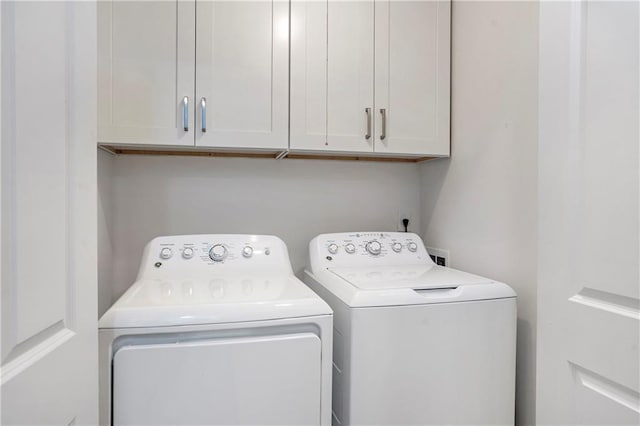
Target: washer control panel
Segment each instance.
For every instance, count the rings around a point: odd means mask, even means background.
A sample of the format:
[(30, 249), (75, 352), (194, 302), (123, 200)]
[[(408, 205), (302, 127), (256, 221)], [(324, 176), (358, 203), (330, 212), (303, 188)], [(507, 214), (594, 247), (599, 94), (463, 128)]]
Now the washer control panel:
[(348, 233), (322, 234), (313, 239), (310, 244), (310, 264), (314, 267), (351, 266), (384, 265), (402, 265), (406, 264), (433, 263), (430, 258), (421, 239), (417, 234), (400, 232), (350, 232)]
[(292, 273), (287, 249), (285, 244), (279, 237), (264, 235), (245, 235), (207, 234), (200, 235), (164, 236), (156, 238), (149, 242), (145, 248), (139, 272), (138, 279), (147, 277), (152, 278), (178, 276), (196, 276), (200, 274), (208, 275), (221, 273), (241, 271), (246, 274), (258, 273)]

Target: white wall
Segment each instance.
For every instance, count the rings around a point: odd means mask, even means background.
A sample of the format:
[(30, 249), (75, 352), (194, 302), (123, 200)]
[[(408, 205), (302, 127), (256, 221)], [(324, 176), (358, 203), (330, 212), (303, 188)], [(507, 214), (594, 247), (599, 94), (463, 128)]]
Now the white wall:
[(357, 230), (395, 230), (399, 210), (413, 217), (409, 230), (419, 230), (419, 178), (418, 165), (411, 163), (388, 163), (300, 160), (284, 160), (180, 157), (126, 156), (113, 157), (102, 153), (99, 158), (102, 209), (101, 228), (101, 257), (105, 252), (100, 277), (100, 314), (134, 281), (143, 248), (148, 241), (158, 235), (201, 233), (252, 233), (277, 235), (287, 243), (294, 271), (299, 272), (306, 266), (309, 241), (318, 233)]
[(112, 238), (114, 230), (113, 223), (113, 203), (114, 203), (112, 179), (114, 175), (114, 169), (115, 157), (101, 150), (98, 150), (98, 219), (97, 221), (98, 231), (98, 312), (100, 316), (108, 309), (112, 302), (112, 286), (114, 274), (113, 261), (113, 240)]
[(491, 277), (509, 283), (518, 293), (518, 317), (517, 401), (516, 408), (517, 425), (535, 424), (535, 364), (537, 229), (537, 73), (538, 8), (535, 2), (466, 2), (453, 1), (452, 13), (452, 159), (431, 161), (421, 165), (422, 235), (427, 245), (450, 250), (450, 266)]

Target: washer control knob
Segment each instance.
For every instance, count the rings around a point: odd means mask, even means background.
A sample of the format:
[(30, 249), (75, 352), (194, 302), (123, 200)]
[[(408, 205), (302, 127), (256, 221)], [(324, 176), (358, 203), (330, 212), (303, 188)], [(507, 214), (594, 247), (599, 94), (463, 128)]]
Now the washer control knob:
[(242, 250), (242, 254), (244, 258), (248, 258), (252, 257), (253, 253), (253, 248), (249, 246), (245, 246)]
[(336, 254), (337, 253), (339, 248), (337, 244), (333, 243), (329, 245), (328, 248), (329, 253), (334, 254)]
[(218, 262), (222, 261), (227, 257), (228, 253), (226, 247), (225, 247), (221, 244), (215, 244), (209, 251), (209, 256), (213, 261)]
[(392, 246), (393, 251), (397, 253), (400, 253), (402, 249), (402, 244), (401, 244), (397, 242), (395, 243), (393, 243)]
[(190, 247), (184, 247), (183, 252), (182, 250), (182, 255), (184, 259), (190, 259), (193, 257), (194, 253), (193, 249)]
[(160, 252), (160, 257), (165, 260), (171, 258), (173, 253), (171, 248), (165, 247), (166, 248), (162, 248)]
[(366, 249), (370, 254), (375, 255), (379, 255), (381, 252), (382, 245), (381, 247), (381, 245), (378, 241), (374, 240), (366, 244)]
[(355, 245), (351, 243), (347, 243), (349, 244), (345, 245), (345, 250), (348, 254), (352, 254), (355, 253), (356, 249)]
[(414, 242), (409, 242), (407, 246), (408, 250), (412, 252), (416, 252), (418, 247), (416, 243)]

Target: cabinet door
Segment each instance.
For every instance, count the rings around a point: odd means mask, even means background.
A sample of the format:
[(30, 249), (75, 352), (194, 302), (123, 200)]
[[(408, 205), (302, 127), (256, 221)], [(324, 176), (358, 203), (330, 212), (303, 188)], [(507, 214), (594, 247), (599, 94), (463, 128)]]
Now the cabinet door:
[(98, 73), (99, 117), (98, 140), (103, 143), (120, 144), (194, 145), (194, 115), (195, 17), (195, 3), (190, 1), (119, 1), (98, 1)]
[(376, 0), (375, 71), (376, 122), (375, 141), (375, 151), (380, 153), (421, 154), (433, 156), (448, 156), (450, 151), (449, 136), (450, 72), (450, 1), (400, 1)]
[(327, 1), (291, 0), (291, 40), (290, 69), (291, 75), (290, 88), (291, 92), (290, 125), (290, 148), (314, 150), (327, 149), (327, 5)]
[(291, 92), (291, 149), (361, 152), (373, 152), (373, 64), (374, 42), (374, 1), (330, 1), (326, 2), (294, 1), (292, 5)]
[(288, 102), (289, 2), (280, 0), (266, 1), (198, 1), (197, 6), (197, 37), (196, 70), (197, 92), (196, 145), (221, 148), (286, 149), (288, 145)]

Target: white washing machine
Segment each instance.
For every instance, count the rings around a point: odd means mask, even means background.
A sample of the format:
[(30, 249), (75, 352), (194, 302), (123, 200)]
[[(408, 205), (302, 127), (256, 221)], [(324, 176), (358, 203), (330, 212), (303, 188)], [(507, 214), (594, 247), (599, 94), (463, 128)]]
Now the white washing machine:
[(377, 232), (322, 234), (310, 242), (310, 269), (305, 272), (305, 282), (327, 301), (334, 311), (333, 424), (338, 425), (512, 425), (514, 421), (516, 324), (516, 294), (509, 286), (478, 276), (435, 265), (418, 236), (411, 233)]
[(329, 425), (331, 421), (330, 401), (331, 381), (332, 313), (328, 305), (293, 275), (286, 246), (279, 238), (272, 236), (240, 235), (191, 235), (159, 237), (151, 241), (145, 248), (137, 280), (100, 320), (100, 423), (107, 425)]

